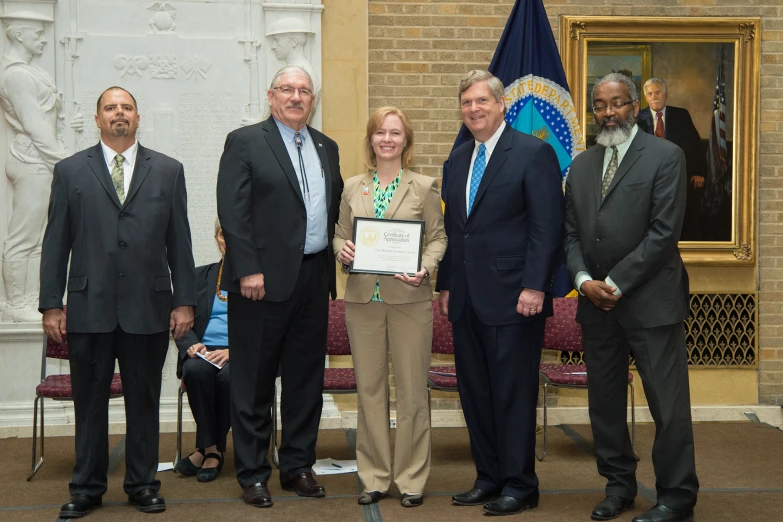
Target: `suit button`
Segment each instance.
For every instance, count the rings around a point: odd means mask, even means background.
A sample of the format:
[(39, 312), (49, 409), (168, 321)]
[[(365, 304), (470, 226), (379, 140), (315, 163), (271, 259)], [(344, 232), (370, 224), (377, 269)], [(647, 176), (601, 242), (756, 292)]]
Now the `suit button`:
[(120, 213), (119, 217), (121, 218), (119, 219), (124, 219), (127, 215), (127, 214), (123, 212), (121, 213)]
[(304, 249), (304, 245), (302, 244), (300, 244), (299, 247), (300, 250), (303, 250)]
[(125, 278), (124, 274), (120, 273), (119, 275), (118, 273), (118, 279), (123, 280)]
[(469, 234), (467, 232), (465, 235), (464, 233), (464, 238), (467, 239), (469, 238)]
[(124, 242), (119, 242), (119, 247), (122, 249), (126, 248), (127, 244)]
[(600, 237), (602, 236), (598, 236), (596, 239), (596, 242), (600, 242), (602, 238)]

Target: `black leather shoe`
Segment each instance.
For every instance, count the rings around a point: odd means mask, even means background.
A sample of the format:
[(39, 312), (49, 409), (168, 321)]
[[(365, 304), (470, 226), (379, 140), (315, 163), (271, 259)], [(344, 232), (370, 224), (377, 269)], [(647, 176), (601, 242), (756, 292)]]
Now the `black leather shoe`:
[(209, 482), (215, 480), (219, 474), (223, 466), (224, 460), (222, 454), (210, 453), (205, 456), (205, 461), (210, 458), (218, 460), (218, 466), (211, 468), (201, 467), (197, 473), (197, 482)]
[(694, 518), (693, 508), (684, 511), (672, 509), (661, 504), (657, 504), (640, 515), (633, 518), (631, 522), (692, 522)]
[(100, 506), (102, 501), (101, 497), (95, 497), (85, 494), (74, 494), (70, 496), (69, 501), (62, 506), (59, 514), (59, 518), (64, 519), (80, 518), (88, 515), (93, 507)]
[(256, 483), (243, 489), (243, 498), (244, 502), (253, 506), (261, 508), (273, 506), (272, 498), (266, 483)]
[(464, 493), (458, 494), (453, 496), (452, 499), (453, 504), (463, 506), (473, 506), (482, 505), (495, 499), (498, 497), (498, 493), (483, 490), (478, 488), (474, 488)]
[(145, 513), (156, 513), (165, 511), (166, 507), (164, 498), (156, 491), (152, 489), (144, 489), (128, 497), (128, 503), (135, 504), (138, 511)]
[(388, 495), (379, 491), (363, 491), (358, 498), (358, 504), (363, 505), (368, 505), (373, 504), (378, 502), (382, 499)]
[[(183, 459), (180, 459), (176, 464), (173, 469), (174, 473), (179, 473), (184, 476), (190, 477), (191, 476), (196, 476), (201, 467), (193, 464), (190, 458), (191, 455)], [(197, 449), (196, 453), (201, 453), (202, 457), (204, 454), (203, 449)]]
[(522, 511), (537, 508), (539, 500), (538, 495), (533, 495), (524, 499), (520, 499), (509, 496), (500, 496), (495, 500), (484, 505), (483, 510), (486, 514), (493, 515), (510, 515), (519, 513)]
[(318, 484), (313, 477), (312, 473), (308, 472), (304, 472), (295, 476), (286, 482), (281, 484), (282, 488), (287, 491), (295, 491), (299, 496), (306, 497), (315, 497), (319, 498), (325, 496), (325, 491), (324, 487)]
[(601, 521), (610, 520), (618, 517), (625, 511), (634, 507), (634, 499), (629, 500), (618, 496), (609, 495), (595, 507), (591, 514), (592, 519)]
[(404, 507), (417, 507), (423, 504), (423, 493), (410, 494), (412, 493), (403, 493), (401, 499), (401, 505)]

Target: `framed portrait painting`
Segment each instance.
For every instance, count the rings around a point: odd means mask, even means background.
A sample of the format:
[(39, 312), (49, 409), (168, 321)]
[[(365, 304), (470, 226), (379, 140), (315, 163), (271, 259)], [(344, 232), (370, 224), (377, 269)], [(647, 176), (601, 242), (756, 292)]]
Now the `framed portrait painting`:
[(592, 113), (591, 90), (599, 78), (614, 71), (626, 74), (636, 86), (640, 107), (637, 123), (640, 130), (658, 135), (680, 146), (685, 151), (688, 188), (685, 222), (680, 240), (680, 249), (684, 260), (691, 265), (754, 265), (757, 254), (756, 237), (760, 47), (757, 35), (760, 18), (674, 18), (561, 16), (561, 53), (577, 111), (585, 125), (586, 147), (595, 146), (595, 123)]

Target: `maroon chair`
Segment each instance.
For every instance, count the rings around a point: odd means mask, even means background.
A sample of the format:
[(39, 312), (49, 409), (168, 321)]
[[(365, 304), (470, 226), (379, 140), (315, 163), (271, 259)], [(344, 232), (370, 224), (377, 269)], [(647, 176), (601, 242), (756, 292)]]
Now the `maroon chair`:
[[(452, 327), (447, 317), (441, 314), (439, 309), (438, 300), (432, 300), (433, 314), (433, 323), (432, 354), (439, 354), (454, 355), (454, 349)], [(431, 417), (431, 394), (433, 390), (452, 392), (458, 392), (457, 379), (455, 366), (431, 366), (430, 369), (428, 383), (428, 400), (430, 403), (430, 419)]]
[[(43, 463), (44, 459), (44, 412), (45, 398), (61, 401), (73, 401), (73, 394), (70, 374), (46, 375), (47, 358), (68, 360), (68, 342), (64, 335), (62, 343), (58, 343), (44, 336), (41, 369), (41, 380), (36, 389), (36, 397), (34, 401), (34, 416), (32, 444), (32, 468), (27, 478), (27, 482), (33, 478)], [(124, 396), (120, 374), (115, 373), (112, 378), (110, 389), (110, 399), (117, 398)], [(38, 427), (38, 416), (39, 402), (40, 404), (40, 458), (36, 463)]]
[[(564, 352), (583, 352), (581, 326), (575, 321), (578, 300), (574, 298), (553, 298), (554, 313), (552, 317), (547, 318), (544, 340), (543, 349)], [(547, 405), (548, 387), (586, 389), (588, 377), (585, 364), (572, 365), (541, 363), (539, 370), (540, 379), (543, 383), (543, 452), (536, 451), (536, 456), (540, 462), (547, 455)], [(628, 385), (630, 389), (631, 405), (631, 418), (632, 446), (634, 454), (639, 460), (635, 450), (635, 422), (634, 399), (633, 374), (628, 372)]]
[[(350, 346), (345, 321), (345, 300), (339, 299), (329, 301), (329, 312), (326, 351), (327, 355), (351, 355)], [(340, 394), (357, 393), (356, 376), (353, 368), (324, 368), (323, 393)], [(277, 436), (277, 407), (276, 398), (273, 402), (273, 413), (272, 454), (274, 464), (279, 467)]]

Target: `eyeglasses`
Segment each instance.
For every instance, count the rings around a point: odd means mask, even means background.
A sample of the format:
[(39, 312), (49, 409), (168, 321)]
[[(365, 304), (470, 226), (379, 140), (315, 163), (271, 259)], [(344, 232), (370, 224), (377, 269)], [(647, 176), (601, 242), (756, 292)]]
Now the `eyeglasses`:
[(592, 110), (594, 114), (599, 114), (604, 113), (609, 106), (615, 111), (622, 109), (625, 105), (633, 104), (636, 100), (629, 100), (624, 102), (617, 101), (613, 102), (608, 106), (604, 105), (597, 106), (593, 106)]
[(277, 90), (285, 96), (293, 96), (297, 91), (302, 98), (309, 98), (313, 96), (313, 91), (307, 88), (299, 88), (299, 89), (289, 86), (279, 86), (272, 89), (273, 90)]

